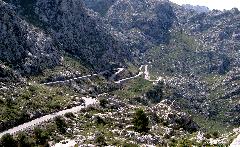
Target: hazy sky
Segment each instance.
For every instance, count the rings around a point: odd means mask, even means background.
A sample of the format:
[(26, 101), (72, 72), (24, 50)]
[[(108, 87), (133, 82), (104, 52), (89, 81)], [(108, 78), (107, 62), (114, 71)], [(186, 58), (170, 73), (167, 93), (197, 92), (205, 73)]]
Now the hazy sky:
[(235, 7), (239, 9), (240, 9), (240, 0), (169, 0), (171, 1), (181, 5), (184, 4), (198, 5), (210, 7), (208, 8), (213, 9), (217, 9), (221, 10), (226, 9), (228, 10)]

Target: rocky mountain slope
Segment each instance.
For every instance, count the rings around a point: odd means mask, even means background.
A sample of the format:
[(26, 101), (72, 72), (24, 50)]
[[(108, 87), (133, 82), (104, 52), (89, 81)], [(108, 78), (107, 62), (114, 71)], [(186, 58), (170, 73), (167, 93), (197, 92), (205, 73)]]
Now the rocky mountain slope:
[[(27, 2), (20, 0), (18, 1), (9, 1), (17, 6), (18, 14), (23, 18), (31, 22), (49, 35), (57, 46), (58, 50), (62, 50), (79, 57), (85, 62), (91, 65), (97, 69), (106, 68), (110, 68), (110, 63), (115, 64), (119, 64), (119, 61), (123, 61), (123, 58), (127, 60), (130, 59), (131, 55), (117, 39), (110, 33), (109, 34), (109, 29), (95, 13), (89, 11), (83, 6), (82, 1), (31, 1)], [(92, 63), (99, 63), (97, 65)]]
[(119, 36), (126, 40), (131, 44), (130, 48), (134, 48), (143, 52), (150, 48), (156, 44), (163, 43), (167, 43), (169, 40), (169, 31), (174, 21), (175, 17), (176, 17), (170, 4), (164, 1), (155, 1), (145, 0), (141, 1), (133, 0), (129, 1), (123, 0), (119, 0), (112, 5), (106, 15), (106, 17), (110, 24), (120, 32)]
[[(238, 60), (239, 52), (239, 25), (239, 10), (235, 9), (231, 10), (222, 12), (223, 11), (214, 10), (208, 13), (202, 13), (200, 14), (187, 12), (183, 13), (184, 10), (177, 11), (178, 15), (178, 20), (182, 25), (185, 32), (190, 35), (193, 36), (200, 41), (209, 53), (209, 55), (211, 66), (210, 72), (217, 71), (220, 75), (225, 73), (234, 67), (239, 67), (239, 58)], [(183, 21), (187, 19), (189, 21)]]
[[(179, 22), (182, 27), (182, 31), (191, 36), (203, 47), (198, 49), (197, 48), (197, 52), (204, 53), (208, 63), (205, 64), (208, 70), (203, 70), (199, 73), (201, 74), (205, 72), (205, 74), (201, 76), (204, 81), (208, 83), (208, 87), (210, 88), (209, 94), (210, 101), (214, 98), (214, 102), (212, 106), (215, 113), (222, 115), (221, 119), (228, 118), (224, 121), (228, 120), (235, 124), (239, 124), (239, 120), (238, 115), (233, 114), (232, 108), (236, 107), (239, 103), (239, 90), (238, 86), (239, 80), (238, 76), (239, 66), (239, 37), (238, 39), (239, 31), (239, 10), (233, 9), (225, 12), (214, 10), (207, 13), (202, 13), (200, 14), (192, 12), (186, 12), (185, 10), (177, 8), (176, 12), (178, 17)], [(225, 103), (225, 107), (220, 106), (220, 108), (218, 107), (221, 103)], [(232, 79), (229, 83), (227, 79)], [(234, 113), (239, 113), (239, 111), (234, 111)], [(226, 82), (228, 83), (226, 86)], [(226, 113), (230, 113), (229, 115)]]
[[(203, 114), (203, 116), (217, 120), (222, 120), (223, 124), (227, 122), (231, 124), (239, 124), (237, 111), (231, 111), (238, 103), (239, 96), (238, 87), (239, 79), (237, 74), (231, 74), (239, 70), (239, 50), (238, 25), (239, 11), (235, 9), (223, 12), (218, 10), (200, 12), (165, 1), (152, 1), (118, 0), (108, 10), (107, 14), (104, 16), (115, 29), (116, 34), (121, 38), (131, 44), (131, 48), (137, 48), (138, 50), (134, 50), (136, 55), (140, 55), (139, 52), (144, 54), (143, 62), (151, 62), (152, 66), (150, 70), (154, 74), (158, 76), (164, 75), (169, 78), (166, 83), (176, 88), (179, 96), (178, 101), (183, 108), (191, 111)], [(229, 79), (233, 79), (228, 85), (224, 84), (225, 78)], [(221, 103), (227, 104), (223, 107)]]
[(0, 36), (0, 43), (1, 47), (0, 54), (0, 61), (4, 64), (18, 70), (23, 73), (37, 73), (43, 69), (52, 67), (60, 64), (61, 56), (57, 50), (51, 37), (50, 37), (40, 30), (19, 17), (16, 13), (13, 6), (10, 5), (1, 1), (0, 6), (0, 16), (1, 14), (0, 23), (0, 29), (1, 27)]
[[(93, 13), (91, 13), (83, 7), (82, 1), (40, 1), (36, 3), (36, 14), (38, 14), (41, 20), (51, 27), (51, 31), (55, 39), (61, 44), (61, 48), (66, 51), (77, 56), (81, 57), (81, 59), (89, 63), (94, 67), (99, 68), (110, 67), (110, 62), (118, 62), (128, 58), (129, 55), (127, 50), (124, 50), (124, 46), (120, 46), (120, 44), (116, 38), (109, 33), (109, 28), (107, 28), (105, 24), (103, 24), (98, 16)], [(97, 65), (94, 63), (98, 63)]]

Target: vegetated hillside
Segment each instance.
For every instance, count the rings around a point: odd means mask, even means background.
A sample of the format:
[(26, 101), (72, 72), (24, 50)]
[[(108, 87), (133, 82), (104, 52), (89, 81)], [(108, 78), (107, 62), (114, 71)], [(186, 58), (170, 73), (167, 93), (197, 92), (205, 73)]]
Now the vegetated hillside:
[(176, 30), (172, 30), (170, 40), (168, 44), (162, 44), (158, 46), (152, 48), (147, 51), (145, 55), (145, 60), (153, 62), (152, 63), (152, 69), (155, 73), (157, 72), (160, 74), (172, 75), (172, 76), (181, 74), (185, 75), (196, 74), (207, 74), (209, 73), (209, 69), (210, 67), (208, 54), (202, 44), (200, 43), (192, 37), (183, 32)]
[[(81, 58), (83, 60), (89, 63), (96, 68), (104, 68), (111, 67), (111, 62), (116, 64), (125, 60), (129, 59), (131, 56), (128, 51), (124, 49), (124, 45), (122, 45), (109, 33), (109, 29), (101, 20), (98, 16), (93, 13), (91, 13), (83, 7), (82, 1), (45, 1), (38, 1), (36, 4), (36, 12), (42, 20), (50, 26), (53, 33), (53, 37), (61, 44), (61, 48), (66, 51)], [(48, 11), (44, 11), (47, 9)]]
[(98, 84), (104, 85), (104, 79), (99, 76), (93, 77), (92, 81), (88, 78), (78, 81), (66, 82), (62, 85), (48, 87), (41, 83), (48, 82), (63, 81), (95, 73), (99, 70), (109, 69), (114, 65), (118, 65), (125, 62), (131, 55), (128, 51), (115, 40), (95, 14), (91, 14), (88, 10), (84, 8), (81, 1), (20, 1), (6, 1), (10, 3), (0, 1), (0, 29), (1, 38), (0, 45), (0, 72), (0, 91), (1, 111), (0, 115), (1, 119), (0, 127), (1, 131), (5, 130), (40, 116), (78, 105), (82, 103), (81, 98), (84, 94), (89, 93), (93, 94)]

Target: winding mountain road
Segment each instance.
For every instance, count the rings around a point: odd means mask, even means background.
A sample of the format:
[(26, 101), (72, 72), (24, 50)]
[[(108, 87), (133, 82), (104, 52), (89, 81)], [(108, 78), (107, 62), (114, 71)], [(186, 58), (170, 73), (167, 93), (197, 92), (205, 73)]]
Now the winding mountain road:
[[(95, 76), (101, 75), (105, 73), (107, 71), (103, 71), (97, 74), (91, 74), (83, 76), (81, 76), (73, 78), (66, 80), (57, 81), (51, 82), (42, 83), (41, 85), (51, 85), (64, 83), (68, 83), (72, 81), (83, 79), (89, 78)], [(117, 73), (118, 75), (118, 71), (120, 73), (123, 69), (124, 68), (119, 68), (119, 69), (115, 74)]]
[(113, 79), (125, 69), (123, 68), (118, 68), (118, 71), (111, 76), (110, 79), (111, 81), (115, 80)]
[[(139, 69), (139, 73), (136, 75), (132, 77), (127, 78), (119, 80), (120, 81), (115, 81), (116, 84), (119, 84), (126, 81), (139, 77), (144, 74), (144, 79), (145, 79), (152, 82), (157, 82), (163, 79), (164, 78), (160, 77), (156, 80), (152, 80), (150, 79), (150, 75), (148, 69), (148, 65), (141, 65)], [(41, 85), (51, 85), (64, 83), (68, 83), (72, 81), (88, 78), (95, 76), (101, 75), (102, 74), (106, 72), (107, 71), (102, 71), (104, 72), (101, 72), (97, 74), (91, 74), (83, 76), (73, 78), (66, 80), (57, 81), (51, 82), (42, 83)], [(124, 69), (125, 68), (118, 68), (118, 71), (113, 74), (110, 78), (111, 81), (113, 81), (116, 76), (121, 73)], [(144, 67), (144, 72), (142, 71), (143, 69)]]
[[(163, 80), (163, 77), (158, 77), (158, 79), (156, 80), (151, 80), (150, 75), (148, 69), (148, 65), (141, 65), (139, 69), (139, 73), (136, 75), (132, 77), (127, 78), (119, 80), (120, 81), (115, 81), (116, 84), (120, 84), (121, 83), (129, 80), (134, 79), (141, 76), (142, 75), (144, 75), (144, 79), (149, 81), (152, 82), (156, 83)], [(121, 72), (120, 70), (119, 74)], [(143, 70), (144, 68), (144, 72)]]
[[(79, 111), (84, 108), (85, 108), (90, 105), (94, 104), (98, 101), (90, 97), (83, 97), (82, 99), (86, 100), (85, 101), (85, 106), (78, 106), (68, 109), (60, 111), (59, 112), (47, 115), (44, 116), (31, 121), (15, 127), (0, 133), (0, 138), (4, 135), (9, 133), (10, 134), (15, 134), (21, 131), (28, 130), (26, 129), (31, 129), (36, 126), (40, 124), (53, 119), (58, 116), (61, 116), (65, 114), (70, 112), (74, 113)], [(152, 82), (155, 82), (160, 80), (160, 78), (157, 80), (150, 80), (150, 78), (148, 70), (148, 65), (141, 65), (141, 66), (139, 69), (139, 73), (136, 75), (135, 76), (119, 80), (120, 81), (115, 81), (115, 83), (119, 84), (125, 81), (133, 79), (139, 77), (144, 74), (145, 75), (144, 78)], [(65, 83), (70, 81), (75, 80), (86, 78), (99, 75), (105, 72), (102, 72), (98, 74), (87, 75), (70, 79), (68, 80), (62, 81), (58, 81), (46, 83), (41, 84), (43, 85), (49, 85), (61, 83)], [(124, 70), (124, 68), (118, 68), (118, 71), (110, 78), (114, 79), (115, 77), (116, 76)], [(145, 70), (143, 73), (143, 68), (143, 66)]]
[[(122, 79), (118, 81), (115, 81), (116, 84), (121, 84), (121, 83), (129, 80), (134, 79), (141, 76), (143, 73), (142, 71), (141, 71), (144, 66), (145, 65), (141, 65), (139, 69), (139, 73), (136, 75), (132, 77)], [(118, 73), (120, 73), (119, 71)]]
[[(86, 106), (81, 106), (73, 107), (73, 108), (61, 111), (55, 114), (46, 115), (46, 116), (40, 118), (24, 124), (1, 133), (0, 132), (0, 137), (5, 134), (8, 133), (13, 134), (20, 131), (25, 130), (31, 127), (46, 121), (54, 118), (57, 116), (63, 115), (69, 112), (76, 112), (87, 106), (96, 102), (96, 100), (84, 98), (86, 102)], [(121, 83), (129, 80), (134, 79), (141, 76), (142, 75), (144, 75), (144, 79), (154, 83), (164, 80), (164, 77), (159, 76), (157, 80), (151, 80), (150, 75), (148, 69), (148, 65), (141, 65), (139, 69), (139, 73), (136, 75), (132, 77), (122, 79), (118, 81), (115, 81), (116, 84), (121, 84)], [(49, 85), (63, 83), (69, 82), (75, 80), (77, 80), (99, 75), (103, 73), (102, 71), (101, 73), (97, 74), (91, 74), (79, 77), (78, 77), (63, 81), (58, 81), (46, 83), (43, 83), (43, 85)], [(240, 133), (233, 141), (230, 145), (230, 147), (240, 147)], [(118, 68), (118, 71), (111, 76), (110, 79), (111, 81), (115, 80), (113, 79), (125, 69), (123, 68)], [(144, 72), (143, 70), (144, 67)]]
[(151, 80), (150, 75), (148, 69), (148, 65), (143, 65), (145, 66), (144, 69), (144, 76), (145, 74), (144, 79), (150, 81), (151, 82), (158, 83), (158, 82), (163, 80), (164, 78), (160, 76), (160, 77), (157, 78), (157, 80)]
[(145, 80), (150, 80), (150, 77), (148, 69), (148, 65), (145, 65), (144, 70), (145, 68), (144, 73), (145, 76), (144, 77)]
[(93, 74), (91, 75), (87, 75), (79, 77), (74, 78), (67, 80), (57, 81), (51, 82), (43, 83), (40, 85), (51, 85), (63, 83), (68, 83), (75, 80), (83, 79), (88, 78), (93, 76), (97, 76), (99, 74)]
[[(35, 119), (31, 121), (15, 127), (0, 133), (0, 138), (4, 135), (9, 133), (10, 134), (15, 134), (21, 131), (22, 131), (33, 128), (34, 127), (44, 122), (54, 119), (55, 117), (63, 115), (70, 112), (74, 113), (79, 111), (84, 108), (85, 108), (90, 105), (94, 104), (98, 101), (94, 99), (89, 97), (83, 97), (82, 100), (83, 98), (85, 102), (85, 106), (78, 106), (68, 109), (60, 111), (56, 113), (54, 113)], [(49, 85), (62, 83), (66, 83), (71, 81), (76, 80), (87, 78), (94, 76), (96, 76), (102, 74), (107, 71), (105, 71), (97, 74), (91, 74), (83, 76), (70, 79), (69, 80), (59, 81), (44, 83), (41, 85)], [(115, 76), (120, 73), (125, 69), (123, 68), (118, 68), (118, 71), (112, 76)]]
[(85, 106), (78, 106), (68, 109), (60, 111), (56, 113), (50, 114), (36, 119), (31, 121), (18, 126), (8, 130), (1, 133), (0, 134), (0, 138), (4, 135), (9, 133), (10, 134), (15, 134), (21, 131), (22, 131), (33, 128), (33, 127), (38, 125), (42, 123), (53, 119), (58, 116), (61, 116), (65, 114), (70, 112), (74, 113), (79, 111), (84, 108), (85, 108), (90, 105), (95, 104), (97, 101), (95, 99), (86, 97), (81, 98), (85, 100)]
[(141, 76), (143, 73), (144, 72), (139, 72), (138, 74), (132, 77), (127, 78), (123, 79), (120, 80), (115, 82), (116, 84), (120, 84), (121, 83), (129, 80), (134, 79)]

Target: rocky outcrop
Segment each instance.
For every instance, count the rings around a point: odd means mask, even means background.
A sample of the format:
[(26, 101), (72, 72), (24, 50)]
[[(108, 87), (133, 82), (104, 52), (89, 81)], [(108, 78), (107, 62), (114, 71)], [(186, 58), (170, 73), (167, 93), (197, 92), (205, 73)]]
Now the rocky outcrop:
[(195, 6), (189, 4), (186, 4), (182, 5), (185, 9), (197, 11), (195, 12), (200, 13), (208, 12), (211, 10), (209, 8), (205, 6), (201, 6), (197, 5)]
[(191, 116), (183, 112), (178, 111), (179, 107), (174, 105), (173, 102), (172, 102), (168, 100), (164, 100), (160, 102), (160, 103), (153, 107), (153, 112), (156, 112), (157, 116), (162, 119), (162, 120), (165, 125), (175, 129), (183, 128), (185, 130), (191, 132), (195, 132), (200, 128), (197, 123), (196, 123), (192, 120)]
[(131, 48), (137, 48), (141, 51), (144, 51), (149, 48), (155, 44), (164, 43), (168, 42), (169, 38), (169, 30), (173, 23), (175, 16), (171, 6), (168, 2), (164, 1), (150, 0), (119, 0), (115, 2), (109, 10), (106, 17), (111, 25), (115, 28), (120, 32), (119, 38), (123, 38), (130, 44)]
[(55, 47), (52, 39), (41, 31), (20, 18), (15, 12), (14, 7), (0, 0), (0, 60), (6, 64), (11, 66), (15, 69), (19, 70), (20, 72), (29, 74), (38, 72), (46, 68), (55, 66), (60, 64), (60, 56)]

